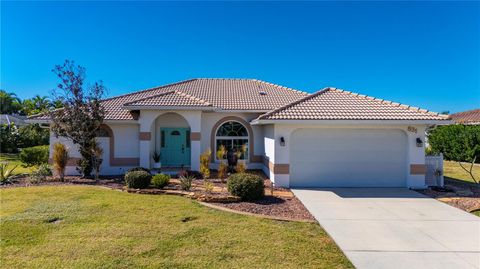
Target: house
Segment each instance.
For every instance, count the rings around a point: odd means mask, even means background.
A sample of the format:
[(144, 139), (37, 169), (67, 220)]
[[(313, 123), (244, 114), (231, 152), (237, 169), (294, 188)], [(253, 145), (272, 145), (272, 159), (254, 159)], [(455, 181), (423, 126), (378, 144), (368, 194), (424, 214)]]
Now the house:
[[(245, 147), (247, 151), (239, 158), (246, 163), (249, 169), (262, 169), (277, 186), (296, 187), (402, 187), (425, 188), (425, 156), (424, 152), (425, 130), (427, 126), (451, 123), (446, 116), (413, 107), (333, 88), (327, 88), (312, 94), (254, 79), (193, 79), (102, 100), (106, 116), (99, 138), (104, 150), (103, 174), (120, 174), (131, 167), (140, 166), (149, 168), (153, 166), (152, 154), (160, 151), (162, 167), (178, 168), (182, 166), (199, 171), (199, 155), (209, 148), (215, 153), (221, 144), (230, 149)], [(67, 173), (75, 173), (74, 165), (80, 156), (75, 146), (66, 139), (51, 135), (50, 146), (58, 141), (69, 144), (71, 158)], [(30, 121), (41, 122), (49, 121), (45, 115), (31, 117)], [(220, 161), (212, 154), (211, 166), (214, 170)]]
[(473, 125), (480, 125), (480, 109), (473, 109), (475, 110), (471, 110), (457, 113), (449, 115), (449, 118), (458, 124)]

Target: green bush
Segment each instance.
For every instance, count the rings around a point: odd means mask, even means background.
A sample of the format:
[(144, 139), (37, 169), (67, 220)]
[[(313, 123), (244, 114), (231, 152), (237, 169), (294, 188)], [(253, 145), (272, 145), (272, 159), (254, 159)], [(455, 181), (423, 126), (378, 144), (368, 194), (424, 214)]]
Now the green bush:
[(29, 182), (32, 183), (39, 183), (45, 181), (47, 176), (52, 176), (52, 171), (49, 165), (47, 164), (41, 164), (38, 168), (29, 175)]
[(170, 176), (165, 174), (157, 174), (152, 177), (152, 185), (157, 188), (163, 188), (168, 185), (170, 180)]
[(43, 164), (48, 163), (49, 151), (49, 146), (47, 145), (45, 146), (38, 146), (27, 148), (22, 149), (19, 155), (20, 160), (27, 166), (31, 166)]
[(125, 176), (125, 182), (127, 187), (130, 188), (140, 188), (138, 189), (146, 188), (150, 185), (152, 177), (151, 174), (150, 174), (145, 171), (130, 171), (132, 172), (128, 172)]
[(13, 123), (11, 124), (0, 124), (0, 151), (3, 153), (17, 153), (18, 151), (19, 137), (18, 129)]
[(480, 160), (480, 126), (476, 125), (459, 125), (438, 126), (428, 132), (428, 142), (430, 146), (430, 153), (436, 154), (443, 153), (445, 159), (453, 161), (471, 162), (474, 160), (478, 163)]
[(151, 172), (148, 168), (140, 167), (135, 167), (130, 169), (126, 172), (128, 173), (129, 172), (140, 171), (144, 171), (150, 174), (151, 174)]
[(251, 174), (245, 173), (238, 173), (230, 176), (227, 181), (227, 186), (228, 190), (231, 194), (239, 197), (245, 201), (250, 201), (259, 199), (264, 196), (264, 184), (263, 179), (259, 176)]
[(37, 146), (42, 145), (49, 145), (49, 129), (45, 128), (41, 128), (39, 124), (30, 124), (21, 127), (18, 129), (19, 139), (19, 147), (22, 148)]

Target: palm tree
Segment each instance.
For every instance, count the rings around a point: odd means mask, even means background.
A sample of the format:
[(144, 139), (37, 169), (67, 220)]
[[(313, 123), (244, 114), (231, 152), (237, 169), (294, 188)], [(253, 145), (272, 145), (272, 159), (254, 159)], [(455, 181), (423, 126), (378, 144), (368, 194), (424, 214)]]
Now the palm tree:
[(21, 108), (21, 100), (17, 96), (15, 93), (9, 93), (4, 90), (0, 90), (0, 113), (3, 114), (12, 114), (19, 113)]

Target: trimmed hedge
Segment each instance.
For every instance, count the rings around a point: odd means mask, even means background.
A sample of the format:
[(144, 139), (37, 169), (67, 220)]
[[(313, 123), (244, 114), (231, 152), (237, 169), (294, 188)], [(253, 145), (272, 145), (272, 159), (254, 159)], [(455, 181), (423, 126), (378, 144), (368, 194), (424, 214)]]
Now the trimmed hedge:
[(48, 163), (49, 153), (49, 147), (50, 146), (47, 145), (43, 146), (38, 146), (26, 148), (22, 149), (19, 155), (20, 160), (27, 166), (41, 165), (42, 164)]
[(227, 181), (227, 186), (228, 190), (231, 194), (239, 197), (245, 201), (251, 201), (259, 199), (264, 196), (264, 184), (263, 179), (259, 176), (251, 174), (245, 173), (238, 173), (230, 176)]
[(125, 181), (126, 185), (128, 188), (132, 188), (141, 189), (146, 188), (150, 185), (152, 177), (151, 174), (150, 174), (145, 171), (132, 171), (125, 174)]
[(165, 174), (157, 174), (153, 176), (151, 182), (152, 180), (152, 185), (157, 188), (163, 188), (168, 185), (170, 180), (170, 176)]
[(144, 171), (150, 174), (151, 174), (151, 173), (150, 169), (142, 167), (135, 167), (133, 168), (132, 168), (128, 170), (127, 169), (127, 173), (129, 172), (140, 171)]

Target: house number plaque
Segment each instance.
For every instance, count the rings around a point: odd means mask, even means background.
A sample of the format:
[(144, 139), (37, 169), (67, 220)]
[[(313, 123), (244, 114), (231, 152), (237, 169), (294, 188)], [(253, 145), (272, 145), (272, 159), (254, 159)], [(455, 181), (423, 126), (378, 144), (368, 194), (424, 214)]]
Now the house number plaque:
[(416, 128), (412, 126), (408, 126), (407, 129), (408, 131), (413, 133), (417, 133), (417, 128)]

